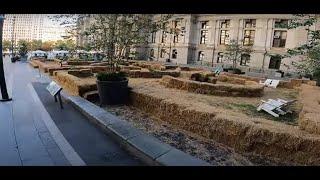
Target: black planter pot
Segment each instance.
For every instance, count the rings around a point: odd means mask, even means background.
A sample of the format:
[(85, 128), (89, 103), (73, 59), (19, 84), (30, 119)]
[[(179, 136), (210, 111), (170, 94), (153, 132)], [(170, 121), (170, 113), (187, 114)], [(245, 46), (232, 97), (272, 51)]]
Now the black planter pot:
[(129, 93), (128, 84), (128, 79), (121, 81), (101, 81), (97, 80), (97, 87), (100, 99), (100, 106), (105, 105), (103, 104), (111, 105), (124, 104), (127, 102)]

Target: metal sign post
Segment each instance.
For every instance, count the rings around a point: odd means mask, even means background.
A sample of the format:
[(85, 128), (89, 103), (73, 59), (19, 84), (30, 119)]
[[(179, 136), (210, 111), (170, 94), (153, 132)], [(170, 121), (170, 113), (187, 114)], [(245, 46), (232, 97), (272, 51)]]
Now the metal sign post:
[(58, 96), (59, 101), (61, 109), (63, 109), (63, 106), (61, 96), (60, 92), (61, 94), (62, 87), (61, 87), (53, 81), (47, 86), (47, 89), (50, 93), (53, 97), (54, 95), (55, 102), (58, 102), (57, 97)]

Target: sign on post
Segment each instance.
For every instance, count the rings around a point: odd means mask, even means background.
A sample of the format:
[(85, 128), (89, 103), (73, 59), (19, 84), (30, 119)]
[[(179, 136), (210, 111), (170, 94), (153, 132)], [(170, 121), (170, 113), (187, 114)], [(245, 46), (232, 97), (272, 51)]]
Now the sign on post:
[(63, 109), (61, 97), (60, 93), (62, 89), (62, 87), (61, 87), (56, 83), (53, 81), (47, 86), (46, 90), (47, 89), (52, 96), (54, 96), (55, 100), (56, 103), (57, 101), (57, 97), (55, 96), (58, 96), (61, 108), (62, 109)]

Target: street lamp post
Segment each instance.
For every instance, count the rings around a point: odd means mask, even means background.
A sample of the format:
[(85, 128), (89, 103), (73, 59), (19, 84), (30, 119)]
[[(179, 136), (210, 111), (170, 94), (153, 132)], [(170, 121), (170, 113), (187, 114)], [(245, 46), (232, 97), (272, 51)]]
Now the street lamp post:
[(5, 79), (3, 63), (2, 46), (2, 38), (3, 26), (4, 18), (4, 14), (0, 14), (0, 85), (2, 97), (2, 99), (0, 99), (0, 101), (10, 101), (13, 99), (9, 98), (9, 96), (7, 90), (6, 82)]

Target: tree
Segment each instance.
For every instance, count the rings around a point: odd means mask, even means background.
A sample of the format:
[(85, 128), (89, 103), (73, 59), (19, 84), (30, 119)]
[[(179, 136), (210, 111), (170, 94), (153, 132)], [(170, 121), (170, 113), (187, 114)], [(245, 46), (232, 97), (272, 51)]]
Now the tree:
[(11, 41), (7, 40), (4, 40), (2, 43), (2, 47), (3, 51), (7, 51), (7, 50), (11, 49)]
[(224, 53), (227, 60), (233, 61), (232, 62), (232, 66), (233, 70), (235, 70), (237, 65), (238, 64), (236, 63), (241, 61), (241, 56), (244, 54), (250, 55), (252, 53), (252, 49), (249, 47), (245, 47), (239, 44), (237, 40), (230, 40), (229, 44), (226, 45), (226, 52)]
[(28, 52), (30, 49), (30, 44), (25, 40), (19, 40), (18, 43), (18, 49), (20, 56), (25, 56)]
[(40, 40), (32, 40), (30, 43), (30, 50), (34, 51), (37, 50), (41, 49), (42, 43), (42, 41)]
[(298, 73), (303, 76), (310, 74), (316, 79), (320, 79), (320, 30), (316, 30), (312, 28), (319, 19), (319, 15), (315, 14), (296, 14), (292, 20), (288, 23), (287, 28), (290, 29), (302, 28), (304, 27), (307, 32), (308, 38), (308, 42), (294, 48), (287, 50), (286, 54), (282, 55), (280, 54), (281, 58), (296, 57), (300, 57), (300, 60), (296, 62), (293, 62), (293, 66), (297, 69)]
[(115, 65), (114, 70), (118, 60), (124, 59), (128, 59), (129, 53), (130, 55), (130, 50), (135, 48), (140, 45), (146, 44), (147, 41), (151, 33), (155, 32), (163, 28), (166, 21), (170, 17), (165, 15), (160, 17), (158, 20), (152, 19), (152, 15), (144, 14), (99, 14), (94, 16), (94, 19), (89, 28), (85, 31), (83, 35), (91, 38), (91, 44), (94, 50), (100, 50), (107, 54), (107, 58), (111, 65)]
[(41, 48), (40, 49), (44, 51), (52, 51), (54, 47), (54, 42), (52, 41), (47, 41), (41, 44)]

